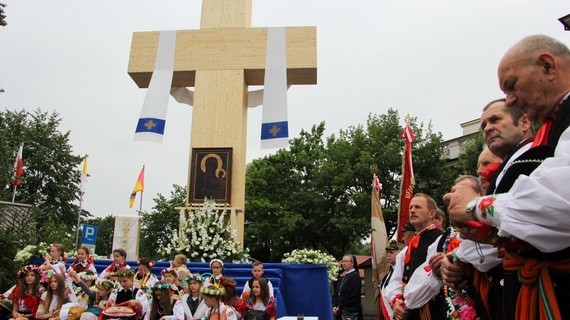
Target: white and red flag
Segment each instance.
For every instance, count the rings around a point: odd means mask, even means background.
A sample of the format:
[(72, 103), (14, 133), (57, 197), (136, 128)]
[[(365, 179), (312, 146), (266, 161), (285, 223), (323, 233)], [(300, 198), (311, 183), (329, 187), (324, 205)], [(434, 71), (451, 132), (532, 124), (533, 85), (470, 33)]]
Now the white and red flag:
[(13, 186), (15, 187), (21, 184), (21, 179), (23, 172), (23, 143), (21, 143), (19, 148), (14, 162), (14, 175)]

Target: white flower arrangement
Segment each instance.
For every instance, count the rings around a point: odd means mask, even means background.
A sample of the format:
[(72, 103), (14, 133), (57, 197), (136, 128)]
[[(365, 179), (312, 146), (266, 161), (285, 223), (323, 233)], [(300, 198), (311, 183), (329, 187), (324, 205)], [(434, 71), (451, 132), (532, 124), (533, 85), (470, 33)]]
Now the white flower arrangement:
[(16, 253), (13, 261), (17, 265), (24, 265), (29, 264), (31, 258), (34, 257), (44, 258), (48, 253), (50, 249), (50, 244), (45, 243), (41, 242), (37, 245), (28, 245), (24, 248)]
[(327, 265), (327, 271), (328, 275), (329, 283), (331, 283), (337, 280), (340, 269), (340, 267), (337, 261), (333, 256), (323, 252), (319, 250), (303, 249), (296, 249), (291, 252), (284, 254), (285, 258), (281, 261), (284, 263), (300, 263), (319, 264), (323, 264)]
[(159, 254), (166, 258), (169, 258), (178, 253), (183, 253), (187, 255), (191, 261), (200, 261), (204, 262), (215, 258), (228, 261), (239, 262), (249, 262), (249, 249), (242, 250), (239, 243), (234, 240), (236, 233), (226, 221), (228, 213), (227, 209), (218, 207), (215, 202), (206, 200), (202, 207), (192, 210), (182, 218), (180, 229), (183, 232), (171, 230), (172, 237), (166, 245), (159, 249)]

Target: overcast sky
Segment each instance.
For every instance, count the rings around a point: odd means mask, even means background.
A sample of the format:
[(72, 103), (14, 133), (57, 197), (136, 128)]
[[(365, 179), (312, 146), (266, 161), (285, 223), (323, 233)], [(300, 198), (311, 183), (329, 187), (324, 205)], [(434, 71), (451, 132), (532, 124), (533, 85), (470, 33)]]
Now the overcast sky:
[[(364, 124), (370, 113), (383, 114), (389, 108), (398, 109), (401, 117), (408, 113), (426, 123), (431, 121), (434, 129), (448, 139), (461, 135), (459, 124), (479, 117), (481, 108), (489, 101), (502, 95), (497, 86), (496, 69), (503, 52), (525, 35), (543, 33), (570, 44), (570, 35), (556, 19), (570, 13), (567, 0), (546, 1), (532, 0), (436, 0), (428, 1), (342, 0), (253, 0), (252, 26), (317, 26), (318, 84), (313, 86), (293, 86), (288, 92), (289, 131), (292, 138), (298, 137), (300, 131), (325, 120), (328, 136), (352, 125)], [(143, 210), (150, 210), (154, 204), (152, 200), (159, 192), (169, 197), (173, 184), (187, 185), (191, 108), (170, 99), (163, 143), (133, 142), (134, 131), (140, 112), (146, 89), (139, 89), (127, 74), (132, 32), (141, 31), (199, 29), (201, 0), (120, 0), (76, 1), (0, 0), (5, 3), (8, 26), (0, 29), (0, 87), (6, 91), (0, 94), (0, 109), (57, 111), (63, 119), (60, 129), (71, 132), (71, 144), (76, 155), (89, 154), (89, 178), (82, 207), (98, 217), (113, 214), (136, 214), (135, 208), (128, 209), (128, 199), (142, 166), (146, 165)], [(247, 154), (248, 161), (276, 151), (260, 149), (259, 134), (261, 122), (261, 109), (249, 110)]]

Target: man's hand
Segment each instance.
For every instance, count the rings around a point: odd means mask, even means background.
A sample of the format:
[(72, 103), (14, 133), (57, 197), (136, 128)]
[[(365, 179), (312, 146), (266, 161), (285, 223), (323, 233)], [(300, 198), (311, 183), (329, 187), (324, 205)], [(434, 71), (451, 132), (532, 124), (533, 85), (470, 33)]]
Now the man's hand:
[(441, 266), (444, 255), (443, 253), (437, 253), (430, 257), (429, 261), (429, 265), (431, 268), (433, 273), (437, 278), (441, 279)]
[(466, 265), (462, 266), (458, 266), (452, 262), (452, 253), (448, 253), (448, 254), (442, 257), (441, 264), (441, 273), (444, 284), (452, 288), (465, 288), (468, 286), (468, 282), (466, 272), (470, 268), (466, 268)]
[(405, 308), (403, 301), (398, 299), (398, 300), (395, 301), (393, 307), (394, 314), (394, 318), (397, 320), (403, 320), (407, 319), (409, 315), (407, 310)]
[(332, 310), (333, 310), (333, 315), (337, 316), (338, 314), (339, 316), (340, 310), (338, 307), (334, 306)]
[(451, 222), (455, 224), (458, 227), (463, 227), (467, 221), (473, 220), (466, 215), (466, 208), (469, 201), (480, 196), (473, 188), (467, 186), (455, 184), (452, 188), (450, 192), (444, 195), (443, 200), (448, 206), (448, 212)]

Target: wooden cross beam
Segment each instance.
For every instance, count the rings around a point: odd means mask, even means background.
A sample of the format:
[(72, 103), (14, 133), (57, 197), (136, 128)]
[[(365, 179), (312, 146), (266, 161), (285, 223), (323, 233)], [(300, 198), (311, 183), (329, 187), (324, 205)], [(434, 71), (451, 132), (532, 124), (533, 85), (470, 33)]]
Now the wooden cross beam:
[[(245, 201), (246, 140), (247, 122), (247, 93), (248, 85), (263, 85), (266, 60), (267, 28), (251, 28), (251, 0), (204, 0), (202, 4), (201, 29), (177, 31), (172, 87), (195, 87), (194, 104), (192, 119), (190, 148), (223, 147), (232, 147), (233, 153), (231, 179), (231, 207), (242, 213)], [(317, 84), (316, 27), (287, 27), (286, 32), (286, 55), (287, 81), (288, 85), (304, 84)], [(156, 59), (159, 32), (138, 32), (133, 34), (128, 73), (140, 88), (148, 87)], [(237, 240), (243, 244), (243, 225), (244, 219), (243, 215), (232, 222), (238, 229)]]

